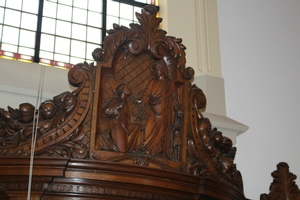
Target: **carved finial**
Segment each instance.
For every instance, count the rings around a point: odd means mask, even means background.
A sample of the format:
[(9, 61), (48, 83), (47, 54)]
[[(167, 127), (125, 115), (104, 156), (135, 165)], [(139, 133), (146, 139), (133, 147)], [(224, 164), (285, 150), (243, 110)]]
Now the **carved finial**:
[(275, 199), (290, 200), (288, 199), (295, 200), (300, 199), (300, 192), (298, 187), (295, 182), (297, 176), (290, 172), (289, 173), (289, 168), (288, 164), (284, 162), (280, 162), (277, 166), (277, 170), (273, 172), (271, 174), (274, 179), (270, 186), (270, 193), (268, 194), (261, 194), (260, 199), (261, 200), (271, 200)]
[(149, 14), (155, 14), (155, 16), (157, 12), (157, 8), (155, 6), (151, 5), (148, 5), (141, 10), (143, 11), (144, 10), (145, 11)]

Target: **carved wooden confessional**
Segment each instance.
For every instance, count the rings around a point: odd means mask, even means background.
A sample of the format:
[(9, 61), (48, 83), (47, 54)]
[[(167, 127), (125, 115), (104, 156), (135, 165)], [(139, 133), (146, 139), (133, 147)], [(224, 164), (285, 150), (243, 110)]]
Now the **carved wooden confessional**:
[[(29, 185), (32, 199), (135, 199), (205, 199), (240, 200), (244, 199), (242, 177), (233, 162), (237, 148), (232, 147), (232, 141), (212, 126), (209, 120), (198, 111), (206, 106), (206, 99), (201, 89), (189, 82), (194, 76), (193, 68), (185, 68), (185, 47), (178, 38), (167, 36), (165, 31), (158, 28), (162, 19), (156, 17), (156, 7), (148, 6), (143, 9), (141, 14), (135, 14), (141, 24), (130, 24), (130, 28), (114, 25), (113, 30), (109, 30), (102, 49), (94, 49), (93, 56), (98, 65), (82, 63), (76, 65), (69, 71), (68, 78), (71, 85), (78, 89), (60, 94), (47, 101), (42, 102), (38, 108), (28, 103), (20, 104), (19, 108), (0, 109), (0, 199), (26, 199)], [(32, 148), (34, 152), (32, 177), (29, 182), (30, 158)]]

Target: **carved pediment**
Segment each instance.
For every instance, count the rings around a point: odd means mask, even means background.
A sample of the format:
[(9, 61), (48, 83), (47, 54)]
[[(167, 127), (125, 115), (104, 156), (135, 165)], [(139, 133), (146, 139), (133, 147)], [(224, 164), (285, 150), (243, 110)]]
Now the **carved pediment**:
[[(243, 187), (241, 175), (233, 162), (237, 148), (232, 146), (232, 141), (211, 125), (210, 121), (201, 114), (200, 110), (206, 106), (206, 99), (201, 89), (189, 82), (194, 76), (193, 68), (185, 68), (185, 47), (180, 39), (166, 35), (164, 30), (159, 29), (159, 25), (162, 19), (156, 17), (156, 7), (148, 6), (143, 9), (141, 14), (135, 14), (141, 24), (130, 24), (130, 28), (115, 24), (104, 40), (104, 47), (95, 49), (93, 56), (98, 65), (83, 63), (75, 65), (69, 72), (69, 82), (78, 88), (72, 92), (65, 92), (43, 103), (37, 108), (28, 103), (22, 104), (17, 108), (0, 109), (0, 157), (24, 157), (29, 156), (32, 146), (32, 134), (33, 128), (37, 130), (35, 157), (68, 158), (72, 164), (74, 159), (78, 159), (78, 166), (83, 166), (82, 171), (90, 169), (98, 170), (103, 166), (123, 166), (134, 169), (141, 169), (148, 176), (154, 175), (156, 171), (168, 173), (168, 178), (180, 176), (199, 181), (196, 185), (201, 185), (208, 189), (195, 189), (193, 194), (198, 195), (202, 194), (220, 197), (217, 193), (224, 194), (229, 190), (233, 193), (231, 197), (223, 199), (243, 199)], [(205, 191), (213, 191), (211, 183), (219, 185), (216, 194)], [(92, 179), (97, 176), (88, 171), (86, 176)], [(76, 169), (70, 164), (71, 171)]]

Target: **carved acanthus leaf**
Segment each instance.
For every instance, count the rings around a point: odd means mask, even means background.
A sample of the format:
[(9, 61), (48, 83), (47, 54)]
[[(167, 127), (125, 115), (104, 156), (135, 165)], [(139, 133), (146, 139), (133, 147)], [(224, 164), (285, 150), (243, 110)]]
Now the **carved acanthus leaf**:
[(268, 194), (262, 194), (260, 197), (261, 200), (269, 200), (278, 199), (287, 200), (291, 199), (292, 200), (296, 200), (300, 199), (300, 191), (298, 187), (295, 182), (297, 176), (290, 172), (289, 171), (289, 167), (287, 163), (281, 162), (277, 165), (277, 170), (273, 172), (271, 174), (274, 179), (270, 186), (270, 193)]
[(40, 152), (38, 152), (38, 155), (45, 155), (65, 157), (70, 157), (74, 158), (83, 159), (87, 157), (88, 155), (88, 147), (84, 142), (85, 132), (81, 129), (76, 129), (76, 130), (63, 140), (48, 148), (44, 149)]
[[(116, 24), (113, 25), (113, 29), (106, 32), (110, 35), (107, 35), (103, 43), (104, 45), (104, 49), (98, 48), (95, 49), (92, 54), (94, 59), (97, 61), (111, 62), (112, 60), (111, 55), (115, 54), (118, 48), (124, 44), (128, 47), (129, 52), (136, 55), (141, 53), (147, 51), (152, 58), (157, 60), (167, 56), (167, 52), (172, 52), (170, 56), (177, 62), (172, 67), (180, 69), (183, 78), (189, 80), (193, 78), (194, 74), (194, 70), (190, 67), (185, 68), (186, 59), (185, 58), (185, 51), (186, 47), (181, 43), (182, 39), (169, 36), (166, 36), (167, 32), (159, 28), (159, 24), (161, 23), (162, 19), (157, 17), (157, 12), (155, 7), (147, 6), (142, 10), (142, 14), (136, 13), (136, 16), (140, 24), (130, 24), (131, 29), (124, 26), (120, 26)], [(109, 63), (108, 67), (112, 66)]]

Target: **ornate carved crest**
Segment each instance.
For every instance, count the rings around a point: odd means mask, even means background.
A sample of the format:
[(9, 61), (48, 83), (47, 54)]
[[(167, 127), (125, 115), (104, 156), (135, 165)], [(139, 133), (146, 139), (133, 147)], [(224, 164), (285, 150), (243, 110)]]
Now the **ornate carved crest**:
[(287, 163), (281, 162), (277, 165), (277, 170), (271, 173), (271, 174), (274, 179), (270, 186), (270, 190), (269, 194), (261, 194), (260, 199), (261, 200), (271, 200), (275, 199), (286, 200), (296, 200), (300, 199), (300, 191), (298, 187), (295, 182), (297, 176), (290, 172), (289, 171), (289, 167)]
[(194, 76), (193, 68), (185, 68), (185, 47), (180, 39), (166, 35), (165, 31), (158, 28), (162, 19), (156, 17), (157, 13), (155, 7), (149, 6), (143, 9), (141, 14), (136, 14), (140, 24), (130, 24), (130, 28), (114, 24), (113, 29), (108, 31), (108, 35), (105, 39), (103, 49), (97, 48), (93, 53), (97, 66), (85, 63), (76, 65), (69, 73), (69, 80), (71, 84), (78, 87), (75, 91), (62, 93), (51, 100), (43, 102), (38, 109), (28, 103), (22, 104), (18, 109), (8, 108), (8, 110), (0, 109), (0, 156), (27, 156), (31, 149), (31, 135), (33, 127), (37, 129), (36, 156), (61, 157), (73, 158), (95, 162), (104, 162), (148, 169), (157, 169), (186, 176), (212, 180), (223, 184), (230, 188), (238, 194), (234, 198), (243, 196), (243, 186), (241, 176), (233, 162), (235, 156), (236, 148), (232, 146), (232, 141), (211, 125), (210, 121), (198, 111), (206, 106), (206, 99), (201, 89), (189, 82)]

